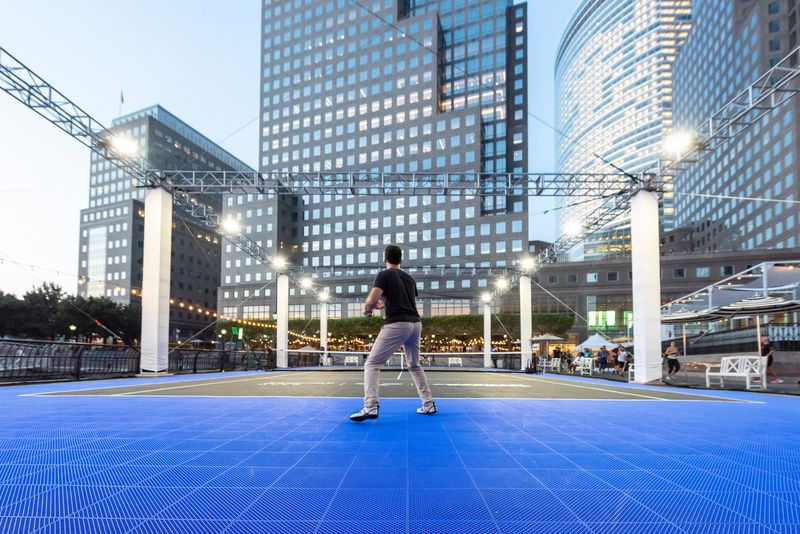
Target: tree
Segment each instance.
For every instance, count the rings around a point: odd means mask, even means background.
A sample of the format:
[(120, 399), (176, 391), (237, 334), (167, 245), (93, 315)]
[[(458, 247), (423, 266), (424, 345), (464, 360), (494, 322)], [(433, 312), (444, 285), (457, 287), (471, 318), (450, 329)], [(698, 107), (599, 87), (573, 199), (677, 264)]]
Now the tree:
[(6, 294), (0, 291), (0, 337), (7, 336), (16, 336), (20, 335), (22, 325), (21, 321), (23, 302), (14, 295), (10, 294)]
[(61, 287), (51, 282), (46, 282), (23, 295), (23, 304), (22, 331), (26, 336), (42, 339), (51, 339), (56, 335), (55, 326), (57, 321), (58, 307), (63, 295), (63, 291)]

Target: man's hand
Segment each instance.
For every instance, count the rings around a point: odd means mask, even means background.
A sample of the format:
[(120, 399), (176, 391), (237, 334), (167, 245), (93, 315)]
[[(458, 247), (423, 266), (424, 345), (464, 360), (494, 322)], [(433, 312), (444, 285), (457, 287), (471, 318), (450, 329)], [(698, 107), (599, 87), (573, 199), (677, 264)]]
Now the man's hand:
[(376, 303), (374, 308), (379, 310), (384, 308), (385, 306), (385, 304), (382, 299), (379, 299)]

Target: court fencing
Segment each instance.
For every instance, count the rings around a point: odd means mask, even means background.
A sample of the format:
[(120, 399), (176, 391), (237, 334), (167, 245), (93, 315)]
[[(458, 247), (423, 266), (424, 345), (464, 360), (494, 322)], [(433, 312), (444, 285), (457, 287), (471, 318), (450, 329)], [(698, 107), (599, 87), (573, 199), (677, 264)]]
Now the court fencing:
[[(138, 348), (129, 346), (21, 340), (0, 340), (0, 383), (17, 383), (60, 380), (76, 380), (132, 377), (140, 373), (140, 353)], [(218, 350), (174, 349), (170, 354), (168, 372), (174, 374), (186, 374), (208, 372), (262, 370), (274, 369), (276, 365), (275, 355), (270, 351), (230, 351)]]

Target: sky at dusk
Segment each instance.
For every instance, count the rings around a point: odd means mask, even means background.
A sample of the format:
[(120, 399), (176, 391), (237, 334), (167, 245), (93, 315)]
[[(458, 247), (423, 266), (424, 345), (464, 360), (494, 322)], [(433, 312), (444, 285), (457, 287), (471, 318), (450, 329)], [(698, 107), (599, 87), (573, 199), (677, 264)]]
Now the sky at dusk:
[[(260, 0), (196, 0), (144, 1), (136, 2), (29, 0), (5, 5), (0, 23), (0, 45), (105, 125), (120, 113), (120, 92), (124, 93), (123, 115), (158, 103), (248, 164), (257, 168), (258, 148)], [(0, 292), (21, 294), (46, 280), (58, 283), (69, 293), (77, 291), (79, 212), (89, 204), (89, 149), (3, 92), (0, 100)], [(559, 40), (580, 0), (529, 0), (528, 5), (529, 112), (554, 125), (553, 63)], [(554, 172), (554, 131), (533, 119), (529, 119), (530, 172)], [(552, 206), (551, 200), (531, 202), (532, 239), (553, 239), (554, 218), (541, 212)]]

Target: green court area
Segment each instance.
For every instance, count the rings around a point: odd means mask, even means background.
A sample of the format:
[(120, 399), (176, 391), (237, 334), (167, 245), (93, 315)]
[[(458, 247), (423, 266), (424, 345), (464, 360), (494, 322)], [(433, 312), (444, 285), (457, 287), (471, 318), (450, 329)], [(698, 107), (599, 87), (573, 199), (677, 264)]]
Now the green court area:
[[(50, 392), (44, 395), (93, 396), (172, 396), (195, 397), (323, 397), (358, 398), (363, 395), (363, 372), (359, 371), (289, 371), (175, 381), (167, 379), (162, 383), (137, 384), (135, 380), (121, 381), (119, 386)], [(682, 401), (709, 401), (736, 402), (729, 399), (707, 395), (687, 394), (664, 388), (642, 388), (614, 385), (568, 378), (551, 378), (514, 373), (447, 371), (426, 371), (434, 398), (490, 398), (576, 400)], [(382, 372), (380, 393), (383, 398), (414, 398), (418, 395), (408, 371), (386, 369)]]

